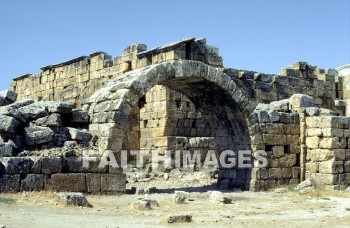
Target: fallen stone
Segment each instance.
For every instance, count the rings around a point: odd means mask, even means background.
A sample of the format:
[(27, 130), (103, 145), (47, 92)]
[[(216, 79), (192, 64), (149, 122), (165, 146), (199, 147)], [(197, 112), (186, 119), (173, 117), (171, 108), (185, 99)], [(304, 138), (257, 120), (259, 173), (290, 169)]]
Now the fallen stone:
[(316, 181), (314, 179), (310, 178), (308, 179), (307, 179), (299, 184), (298, 184), (296, 189), (299, 191), (306, 188), (311, 187), (315, 187), (316, 185)]
[(222, 204), (220, 203), (224, 204), (228, 204), (232, 203), (232, 199), (227, 197), (225, 197), (223, 193), (218, 191), (211, 191), (210, 194), (209, 199), (210, 197), (210, 202), (215, 203)]
[(25, 141), (27, 145), (36, 145), (46, 143), (51, 141), (54, 135), (54, 133), (51, 129), (47, 127), (32, 126), (24, 129), (25, 131)]
[(85, 130), (81, 130), (73, 128), (68, 128), (68, 129), (71, 139), (79, 141), (87, 142), (91, 140), (92, 136), (89, 132)]
[(134, 203), (134, 208), (138, 210), (151, 210), (152, 208), (152, 204), (151, 200), (147, 199), (139, 199), (135, 202)]
[(273, 191), (276, 193), (285, 193), (286, 191), (286, 189), (284, 188), (278, 188)]
[(75, 105), (71, 103), (65, 102), (49, 101), (51, 102), (46, 102), (47, 107), (49, 112), (52, 113), (71, 113), (72, 111), (75, 107)]
[(311, 186), (309, 187), (308, 187), (298, 190), (299, 193), (304, 194), (312, 192), (315, 190), (315, 187)]
[(290, 103), (289, 99), (285, 99), (283, 100), (275, 101), (270, 103), (270, 109), (274, 111), (277, 111), (286, 112), (290, 111)]
[(346, 192), (350, 192), (350, 186), (348, 186), (346, 190)]
[(52, 127), (58, 127), (62, 126), (62, 120), (60, 115), (56, 113), (54, 113), (50, 115), (42, 118), (37, 119), (35, 122), (35, 123), (37, 126)]
[(21, 113), (29, 118), (33, 119), (37, 119), (43, 117), (48, 116), (48, 111), (47, 113), (45, 103), (42, 102), (38, 102), (19, 108), (19, 110)]
[(62, 192), (57, 194), (58, 197), (60, 202), (64, 205), (66, 206), (85, 207), (93, 207), (88, 201), (83, 193), (67, 192)]
[(176, 223), (188, 223), (192, 222), (192, 216), (190, 215), (175, 215), (169, 214), (171, 215), (168, 215), (167, 219), (167, 223), (171, 223), (169, 224)]
[(14, 133), (19, 133), (17, 132), (20, 125), (18, 121), (15, 118), (3, 115), (0, 115), (0, 132), (11, 133), (16, 134)]
[(189, 193), (184, 191), (175, 191), (175, 193), (173, 197), (173, 202), (179, 204), (183, 204), (187, 202), (185, 201), (187, 201), (189, 197)]
[(313, 98), (307, 95), (301, 94), (295, 94), (291, 96), (290, 101), (290, 105), (291, 105), (290, 109), (297, 111), (298, 111), (299, 108), (313, 107), (314, 106), (313, 102)]

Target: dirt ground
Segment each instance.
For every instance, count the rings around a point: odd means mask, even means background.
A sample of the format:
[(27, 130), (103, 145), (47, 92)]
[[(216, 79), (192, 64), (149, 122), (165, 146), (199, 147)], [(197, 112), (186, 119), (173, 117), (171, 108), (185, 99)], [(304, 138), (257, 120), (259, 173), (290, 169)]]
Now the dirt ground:
[[(34, 193), (0, 194), (0, 224), (7, 228), (16, 227), (82, 227), (87, 228), (92, 227), (96, 228), (103, 227), (113, 228), (118, 227), (199, 227), (295, 227), (350, 227), (350, 192), (317, 192), (301, 195), (293, 190), (285, 193), (263, 192), (234, 192), (225, 194), (233, 199), (233, 204), (214, 204), (209, 201), (209, 193), (202, 189), (202, 192), (191, 192), (189, 203), (179, 205), (172, 202), (173, 193), (161, 193), (151, 194), (147, 197), (159, 201), (159, 207), (155, 207), (151, 210), (137, 210), (133, 208), (133, 203), (141, 196), (135, 195), (109, 196), (95, 195), (86, 196), (94, 208), (64, 207), (56, 199), (55, 193), (46, 192)], [(193, 216), (193, 222), (189, 224), (164, 224), (164, 218), (171, 213), (175, 214), (189, 214)]]

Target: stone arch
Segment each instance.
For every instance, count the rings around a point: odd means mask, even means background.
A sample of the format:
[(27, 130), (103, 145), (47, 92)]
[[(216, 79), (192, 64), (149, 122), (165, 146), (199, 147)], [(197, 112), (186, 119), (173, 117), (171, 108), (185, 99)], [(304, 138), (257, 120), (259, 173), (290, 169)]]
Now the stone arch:
[(149, 66), (126, 73), (121, 77), (108, 82), (104, 87), (92, 95), (89, 99), (85, 101), (85, 108), (88, 109), (91, 117), (90, 132), (98, 137), (98, 146), (101, 152), (105, 150), (121, 151), (125, 132), (129, 116), (134, 106), (138, 105), (139, 100), (155, 85), (164, 85), (174, 90), (184, 94), (197, 106), (205, 113), (215, 118), (226, 130), (225, 134), (232, 138), (231, 145), (240, 145), (233, 149), (247, 149), (252, 144), (251, 140), (253, 139), (249, 133), (248, 126), (248, 117), (252, 112), (254, 108), (254, 104), (249, 102), (247, 92), (241, 85), (236, 78), (231, 77), (223, 72), (223, 69), (215, 68), (201, 62), (186, 60), (178, 60), (180, 61), (166, 62)]

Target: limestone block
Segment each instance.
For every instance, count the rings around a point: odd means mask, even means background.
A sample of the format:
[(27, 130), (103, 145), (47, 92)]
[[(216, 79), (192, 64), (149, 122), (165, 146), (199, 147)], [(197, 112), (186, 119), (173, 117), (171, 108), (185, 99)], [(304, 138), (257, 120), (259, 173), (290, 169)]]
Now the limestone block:
[(63, 172), (70, 173), (107, 173), (108, 171), (108, 166), (101, 168), (98, 167), (101, 159), (99, 158), (95, 158), (91, 157), (85, 159), (90, 159), (88, 162), (88, 167), (83, 167), (83, 158), (81, 157), (64, 157), (63, 160), (63, 166), (62, 168)]
[(20, 189), (20, 175), (18, 174), (14, 175), (4, 175), (1, 177), (0, 178), (0, 193), (7, 192), (18, 192)]
[(286, 155), (283, 157), (279, 158), (279, 167), (294, 167), (292, 166), (296, 165), (297, 159), (297, 155), (295, 154), (288, 154), (290, 155)]
[(48, 114), (48, 112), (46, 110), (46, 106), (44, 102), (38, 102), (19, 108), (19, 112), (26, 116), (27, 116), (32, 119), (36, 119), (47, 116)]
[(331, 138), (323, 138), (321, 139), (319, 144), (319, 148), (330, 149), (336, 149), (341, 148), (340, 145), (341, 147), (339, 140), (339, 138), (335, 137)]
[(307, 137), (306, 140), (306, 145), (308, 148), (315, 149), (319, 148), (320, 138), (318, 137)]
[(330, 160), (341, 161), (345, 160), (345, 149), (320, 149), (316, 151), (317, 155), (317, 160), (320, 161), (325, 161)]
[(292, 170), (292, 178), (295, 179), (300, 179), (301, 168), (297, 167), (293, 167)]
[(315, 162), (311, 163), (307, 163), (305, 164), (306, 170), (307, 171), (311, 173), (318, 173), (319, 171), (319, 164), (318, 162)]
[(322, 184), (331, 185), (337, 184), (338, 182), (338, 174), (328, 174), (316, 173), (316, 177), (317, 181), (318, 181)]
[(292, 168), (282, 168), (282, 178), (292, 178), (293, 177)]
[(86, 176), (86, 182), (87, 192), (92, 193), (97, 193), (101, 192), (101, 174), (97, 173), (87, 173)]
[(280, 168), (270, 168), (269, 170), (268, 168), (269, 179), (272, 180), (278, 179), (282, 178), (282, 169)]
[(45, 157), (41, 158), (41, 173), (45, 174), (60, 173), (62, 170), (62, 158), (58, 157)]
[(50, 115), (45, 117), (40, 118), (35, 121), (35, 123), (37, 126), (50, 127), (58, 127), (62, 126), (62, 120), (60, 115), (56, 113), (54, 113)]
[(3, 115), (0, 115), (0, 132), (11, 133), (17, 133), (17, 131), (20, 125), (18, 121), (15, 118)]
[(311, 129), (306, 129), (306, 136), (311, 137), (315, 136), (320, 137), (323, 135), (322, 130), (323, 129), (317, 128), (309, 128)]
[(307, 107), (312, 107), (314, 106), (312, 97), (306, 95), (300, 94), (294, 94), (290, 99), (291, 109), (297, 111), (300, 109), (298, 108)]
[(279, 157), (283, 156), (284, 154), (284, 146), (275, 146), (272, 148), (273, 156), (278, 158)]
[(52, 184), (52, 189), (56, 191), (60, 191), (79, 192), (86, 192), (86, 183), (85, 174), (81, 173), (77, 174), (69, 173), (70, 174), (56, 173), (58, 174), (54, 174), (51, 176)]
[(285, 145), (286, 143), (286, 139), (287, 139), (285, 135), (269, 134), (264, 134), (262, 135), (263, 137), (263, 143), (265, 143), (269, 145)]
[(330, 128), (325, 128), (323, 129), (319, 129), (323, 131), (322, 132), (323, 137), (344, 137), (344, 129)]
[(124, 193), (126, 188), (126, 175), (124, 174), (101, 174), (101, 192), (106, 193)]
[(25, 141), (27, 145), (36, 145), (46, 143), (51, 141), (53, 137), (54, 133), (53, 132), (50, 128), (46, 127), (32, 126), (31, 127), (27, 127), (24, 129), (25, 133)]
[(26, 174), (30, 172), (33, 164), (33, 162), (30, 158), (14, 157), (3, 157), (5, 158), (0, 158), (0, 163), (2, 164), (3, 168), (3, 173), (6, 174), (10, 175), (19, 174)]
[(39, 191), (43, 190), (44, 182), (44, 175), (36, 174), (28, 174), (25, 179), (21, 180), (20, 191)]
[(75, 110), (77, 111), (73, 111), (71, 116), (70, 121), (72, 123), (89, 123), (90, 118), (88, 114), (88, 113), (81, 111)]
[(67, 128), (69, 132), (71, 139), (79, 141), (87, 142), (91, 140), (92, 136), (91, 133), (90, 133), (85, 130), (81, 130), (73, 128), (69, 128), (71, 127)]
[(52, 113), (71, 113), (72, 111), (75, 107), (75, 105), (71, 103), (65, 102), (49, 101), (50, 102), (45, 102), (47, 106), (49, 112)]
[(324, 174), (328, 174), (343, 173), (344, 170), (343, 163), (342, 161), (335, 161), (331, 160), (329, 161), (324, 161), (319, 163), (319, 172)]
[(62, 193), (58, 193), (57, 195), (61, 203), (66, 206), (85, 207), (92, 207), (92, 206), (88, 201), (83, 193), (64, 192), (60, 192)]
[(12, 143), (4, 143), (3, 145), (0, 141), (0, 157), (11, 157), (13, 156), (14, 148), (14, 144)]

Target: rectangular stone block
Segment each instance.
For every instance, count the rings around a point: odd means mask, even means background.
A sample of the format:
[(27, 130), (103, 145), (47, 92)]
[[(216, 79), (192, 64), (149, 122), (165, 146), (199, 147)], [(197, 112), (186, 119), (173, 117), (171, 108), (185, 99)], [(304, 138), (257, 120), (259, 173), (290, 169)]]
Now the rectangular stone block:
[[(86, 164), (83, 164), (83, 158), (81, 157), (66, 157), (64, 158), (63, 159), (63, 169), (62, 167), (63, 172), (70, 173), (107, 173), (108, 171), (108, 166), (101, 168), (98, 167), (101, 159), (96, 157), (92, 157), (86, 158)], [(84, 167), (84, 165), (86, 165), (89, 167)]]
[(86, 176), (86, 182), (87, 192), (92, 193), (97, 193), (101, 192), (101, 174), (97, 173), (87, 173)]
[(292, 168), (282, 168), (282, 178), (292, 178), (293, 177)]
[(318, 173), (319, 169), (319, 163), (317, 162), (309, 162), (311, 163), (306, 163), (305, 165), (306, 171), (310, 172), (311, 173)]
[(126, 175), (124, 174), (101, 174), (101, 192), (104, 193), (114, 194), (117, 193), (121, 194), (125, 192), (126, 186)]
[(285, 135), (275, 134), (263, 134), (263, 141), (265, 144), (272, 145), (285, 145), (286, 143), (286, 137)]
[(5, 158), (0, 158), (0, 166), (2, 166), (3, 171), (1, 171), (5, 174), (11, 175), (18, 174), (25, 174), (30, 173), (33, 162), (30, 158), (14, 157), (3, 157)]
[(279, 167), (283, 167), (287, 168), (295, 166), (297, 162), (297, 155), (295, 154), (288, 154), (290, 155), (286, 155), (283, 157), (279, 158)]
[(18, 174), (14, 174), (16, 175), (3, 175), (0, 179), (0, 193), (3, 192), (18, 192), (20, 189), (20, 175)]
[(319, 165), (319, 172), (321, 173), (328, 174), (343, 173), (344, 170), (343, 163), (342, 161), (336, 161), (330, 160), (332, 161), (328, 161), (320, 162)]
[(319, 147), (320, 138), (318, 137), (307, 137), (306, 140), (306, 146), (311, 149), (318, 149)]
[(43, 190), (44, 184), (44, 175), (38, 174), (28, 174), (25, 179), (24, 178), (21, 182), (20, 191), (39, 191)]
[(60, 173), (56, 174), (53, 174), (51, 177), (52, 185), (52, 189), (56, 191), (61, 191), (80, 192), (86, 192), (86, 183), (85, 174), (79, 173), (73, 173), (65, 174)]
[(316, 173), (315, 177), (319, 183), (329, 185), (333, 185), (338, 183), (338, 174), (326, 174)]
[(62, 170), (62, 158), (60, 157), (45, 157), (41, 158), (41, 173), (45, 174), (60, 173)]
[(282, 172), (281, 168), (270, 168), (268, 171), (269, 175), (269, 179), (272, 180), (281, 179), (282, 177)]
[(273, 156), (277, 158), (283, 156), (284, 154), (284, 146), (275, 146), (272, 148)]

